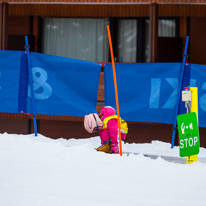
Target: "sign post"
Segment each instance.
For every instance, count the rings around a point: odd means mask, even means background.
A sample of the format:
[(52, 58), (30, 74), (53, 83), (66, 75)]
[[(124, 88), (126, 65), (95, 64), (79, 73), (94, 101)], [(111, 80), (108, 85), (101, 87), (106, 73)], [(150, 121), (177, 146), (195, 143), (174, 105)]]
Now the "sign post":
[(31, 91), (32, 101), (33, 117), (34, 128), (35, 136), (37, 136), (37, 126), (36, 119), (35, 106), (34, 95), (33, 84), (32, 73), (30, 59), (29, 51), (28, 38), (29, 37), (25, 36), (26, 49), (27, 57), (28, 66), (29, 74), (30, 85)]
[[(198, 88), (196, 87), (190, 87), (191, 93), (191, 103), (192, 103), (191, 105), (190, 112), (195, 112), (197, 116), (197, 123), (198, 121)], [(187, 156), (186, 159), (186, 163), (189, 164), (193, 163), (193, 162), (197, 161), (197, 155), (193, 155), (191, 156)]]
[(176, 133), (177, 120), (176, 118), (178, 114), (179, 106), (180, 98), (181, 94), (181, 90), (183, 79), (185, 67), (186, 56), (188, 47), (189, 40), (189, 36), (187, 36), (186, 39), (184, 53), (182, 64), (181, 71), (179, 86), (177, 98), (177, 102), (175, 114), (175, 120), (174, 118), (173, 128), (172, 139), (171, 148), (173, 148), (175, 143)]

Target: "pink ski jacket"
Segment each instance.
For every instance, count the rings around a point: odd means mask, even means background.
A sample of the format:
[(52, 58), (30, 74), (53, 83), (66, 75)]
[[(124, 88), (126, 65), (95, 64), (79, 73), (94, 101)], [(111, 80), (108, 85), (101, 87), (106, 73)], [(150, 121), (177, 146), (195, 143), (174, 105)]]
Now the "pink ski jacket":
[[(103, 129), (99, 131), (99, 133), (101, 140), (101, 144), (105, 141), (109, 140), (111, 138), (112, 145), (117, 145), (118, 143), (118, 123), (117, 119), (110, 119), (107, 124), (107, 129)], [(106, 118), (110, 116), (115, 115), (116, 112), (115, 109), (109, 106), (103, 106), (101, 110), (100, 115), (104, 115), (102, 117), (102, 121)], [(121, 133), (121, 138), (124, 140), (126, 138), (126, 134)]]

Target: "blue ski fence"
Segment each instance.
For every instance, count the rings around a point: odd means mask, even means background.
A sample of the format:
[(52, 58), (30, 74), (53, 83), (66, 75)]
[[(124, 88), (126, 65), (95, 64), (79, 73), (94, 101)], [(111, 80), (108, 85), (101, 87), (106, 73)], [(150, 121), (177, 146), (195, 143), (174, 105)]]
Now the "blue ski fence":
[[(32, 71), (35, 107), (36, 114), (42, 114), (72, 116), (77, 116), (81, 117), (91, 112), (96, 112), (96, 106), (99, 81), (101, 69), (101, 64), (73, 59), (31, 52), (30, 51), (31, 69)], [(172, 124), (175, 116), (175, 112), (181, 67), (181, 63), (136, 63), (130, 64), (122, 63), (115, 65), (117, 78), (120, 112), (121, 117), (127, 121), (154, 122)], [(17, 113), (22, 111), (32, 113), (32, 104), (30, 87), (28, 79), (28, 69), (26, 65), (25, 52), (17, 51), (8, 51), (0, 50), (0, 99), (1, 103), (0, 112)], [(206, 113), (206, 65), (188, 64), (185, 68), (186, 70), (191, 69), (190, 86), (198, 86), (199, 110), (199, 127), (206, 127), (206, 118), (204, 118)], [(105, 105), (109, 105), (115, 107), (114, 85), (112, 73), (112, 65), (107, 63), (104, 67), (105, 93)]]
[[(147, 122), (151, 122), (173, 124), (175, 113), (181, 68), (181, 63), (135, 63), (131, 64), (116, 64), (115, 66), (116, 70), (119, 99), (120, 114), (122, 118), (128, 121)], [(205, 119), (206, 111), (206, 65), (189, 64), (185, 66), (185, 72), (191, 72), (190, 81), (189, 79), (190, 85), (185, 84), (184, 86), (198, 87), (199, 109), (199, 127), (206, 127), (206, 117)], [(112, 64), (106, 64), (104, 68), (105, 90), (105, 105), (109, 105), (115, 108), (115, 103), (114, 86), (112, 74)], [(186, 113), (186, 109), (182, 102), (179, 108), (179, 113)]]
[[(36, 114), (63, 115), (66, 116), (83, 116), (88, 113), (92, 112), (96, 112), (96, 105), (99, 81), (101, 69), (101, 64), (55, 56), (31, 52), (30, 51), (30, 56), (32, 71), (35, 107)], [(30, 86), (28, 82), (28, 70), (25, 52), (15, 51), (4, 51), (0, 50), (0, 64), (1, 62), (0, 71), (0, 99), (1, 103), (0, 112), (13, 113), (25, 112), (32, 113), (32, 103)]]

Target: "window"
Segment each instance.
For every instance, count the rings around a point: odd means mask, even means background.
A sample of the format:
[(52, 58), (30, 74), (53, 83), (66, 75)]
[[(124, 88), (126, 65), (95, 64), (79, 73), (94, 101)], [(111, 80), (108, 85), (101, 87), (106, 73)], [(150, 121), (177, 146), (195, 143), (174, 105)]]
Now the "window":
[[(176, 35), (176, 30), (177, 20), (175, 19), (159, 19), (158, 24), (158, 36), (161, 37), (175, 37)], [(149, 19), (145, 19), (145, 34), (146, 38), (145, 39), (145, 43), (144, 48), (145, 46), (145, 62), (149, 62), (149, 31), (150, 21)]]
[[(95, 62), (108, 62), (110, 58), (109, 53), (109, 46), (106, 26), (109, 22), (107, 19), (66, 18), (43, 18), (43, 36), (42, 53), (65, 57)], [(110, 26), (110, 27), (113, 38), (113, 42), (114, 55), (116, 62), (149, 62), (149, 42), (150, 22), (149, 18), (139, 17), (137, 18), (111, 18), (110, 23), (114, 26)], [(158, 33), (158, 37), (175, 37), (177, 32), (176, 30), (177, 26), (177, 19), (173, 18), (159, 18)]]
[(135, 19), (126, 20), (124, 19), (120, 19), (118, 22), (118, 26), (117, 37), (118, 41), (117, 48), (117, 61), (121, 61), (122, 60), (125, 62), (136, 62), (137, 50), (137, 20)]
[(95, 62), (103, 62), (108, 61), (108, 43), (106, 25), (108, 24), (107, 19), (85, 19), (55, 18), (44, 18), (43, 21), (43, 36), (42, 53), (65, 57), (83, 60)]
[(175, 37), (176, 20), (174, 19), (159, 19), (158, 24), (158, 36), (161, 37)]

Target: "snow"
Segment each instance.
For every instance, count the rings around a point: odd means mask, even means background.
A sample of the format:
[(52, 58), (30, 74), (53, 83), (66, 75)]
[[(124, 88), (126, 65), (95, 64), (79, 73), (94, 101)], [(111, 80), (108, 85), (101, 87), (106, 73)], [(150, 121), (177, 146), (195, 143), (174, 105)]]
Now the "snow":
[[(131, 154), (121, 156), (117, 154), (108, 154), (95, 151), (94, 148), (100, 146), (100, 140), (98, 136), (86, 139), (74, 139), (66, 140), (61, 138), (56, 140), (46, 137), (40, 134), (36, 138), (33, 134), (29, 135), (5, 134), (0, 134), (0, 202), (2, 206), (90, 206), (146, 206), (150, 205), (155, 206), (192, 206), (196, 205), (201, 206), (206, 205), (206, 180), (205, 176), (206, 172), (206, 164), (199, 161), (192, 164), (181, 164), (169, 162), (160, 157), (155, 160), (144, 156), (143, 154), (153, 154), (176, 157), (179, 157), (179, 147), (170, 148), (172, 144), (158, 141), (153, 141), (148, 144), (130, 144), (122, 142), (123, 151), (135, 153), (140, 153), (139, 155)], [(206, 158), (206, 149), (201, 147), (198, 157)]]

